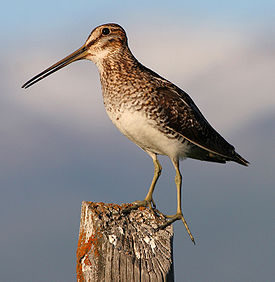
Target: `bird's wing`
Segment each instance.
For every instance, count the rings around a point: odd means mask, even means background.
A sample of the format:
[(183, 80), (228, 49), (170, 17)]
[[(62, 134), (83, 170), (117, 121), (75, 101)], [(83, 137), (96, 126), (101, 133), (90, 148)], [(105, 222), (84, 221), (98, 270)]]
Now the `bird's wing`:
[(180, 135), (194, 144), (212, 153), (216, 154), (229, 160), (234, 159), (236, 155), (234, 147), (225, 140), (208, 122), (188, 94), (179, 88), (173, 85), (170, 86), (158, 87), (155, 92), (154, 99), (161, 110), (160, 111), (161, 120), (165, 125), (166, 130), (171, 131), (175, 134), (179, 134)]

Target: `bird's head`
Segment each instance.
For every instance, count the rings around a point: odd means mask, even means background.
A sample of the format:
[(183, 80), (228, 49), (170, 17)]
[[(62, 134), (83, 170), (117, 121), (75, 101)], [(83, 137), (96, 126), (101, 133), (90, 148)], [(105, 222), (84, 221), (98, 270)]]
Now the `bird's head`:
[(116, 24), (105, 24), (95, 28), (91, 33), (84, 45), (87, 51), (85, 58), (90, 60), (96, 63), (109, 56), (114, 55), (118, 52), (121, 52), (127, 45), (127, 39), (126, 34), (123, 28)]
[(127, 46), (127, 37), (125, 32), (123, 28), (117, 24), (104, 24), (95, 28), (91, 33), (83, 46), (82, 46), (74, 52), (56, 63), (32, 78), (23, 85), (22, 88), (27, 88), (44, 78), (66, 66), (75, 61), (83, 59), (87, 59), (92, 61), (98, 65), (106, 58), (110, 56), (114, 56), (118, 53), (121, 53)]

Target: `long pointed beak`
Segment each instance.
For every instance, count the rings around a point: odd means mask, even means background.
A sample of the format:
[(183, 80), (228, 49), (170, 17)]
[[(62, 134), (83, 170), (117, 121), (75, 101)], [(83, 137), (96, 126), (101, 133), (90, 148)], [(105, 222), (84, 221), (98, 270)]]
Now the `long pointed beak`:
[(35, 76), (24, 84), (23, 83), (22, 88), (26, 88), (25, 89), (29, 87), (48, 76), (53, 73), (68, 65), (73, 62), (77, 60), (83, 59), (87, 54), (87, 48), (84, 44), (83, 46), (71, 54), (61, 60), (48, 68)]

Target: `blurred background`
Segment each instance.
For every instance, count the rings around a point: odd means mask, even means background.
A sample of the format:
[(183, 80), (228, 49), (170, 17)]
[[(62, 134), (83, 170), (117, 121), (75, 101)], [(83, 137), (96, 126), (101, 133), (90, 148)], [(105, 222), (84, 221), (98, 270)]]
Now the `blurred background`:
[[(0, 97), (0, 133), (0, 188), (0, 282), (45, 281), (76, 281), (76, 253), (79, 225), (81, 201), (123, 203), (144, 199), (153, 175), (153, 165), (149, 156), (119, 133), (107, 117), (103, 105), (97, 68), (91, 62), (85, 61), (74, 63), (26, 90), (21, 89), (21, 85), (33, 76), (81, 46), (93, 28), (100, 24), (114, 22), (123, 26), (128, 34), (130, 48), (140, 62), (167, 78), (189, 93), (210, 123), (231, 143), (242, 156), (251, 162), (250, 167), (246, 168), (234, 163), (224, 165), (188, 160), (182, 161), (184, 213), (198, 245), (193, 246), (181, 222), (174, 223), (174, 252), (176, 281), (273, 281), (275, 276), (274, 260), (275, 256), (275, 207), (274, 203), (275, 171), (275, 80), (275, 2), (266, 0), (242, 1), (61, 1), (6, 1), (1, 3), (0, 28), (1, 32)], [(160, 210), (167, 213), (174, 213), (176, 209), (176, 189), (174, 183), (174, 170), (167, 157), (159, 157), (164, 169), (155, 192), (155, 200)]]

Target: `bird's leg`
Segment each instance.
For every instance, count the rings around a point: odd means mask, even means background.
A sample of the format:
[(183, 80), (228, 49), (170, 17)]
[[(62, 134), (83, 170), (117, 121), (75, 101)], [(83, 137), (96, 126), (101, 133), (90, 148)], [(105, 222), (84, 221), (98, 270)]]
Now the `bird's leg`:
[(181, 204), (181, 195), (182, 177), (179, 168), (179, 161), (177, 160), (172, 160), (174, 166), (176, 170), (175, 185), (176, 183), (177, 191), (177, 213), (174, 215), (168, 215), (170, 216), (164, 215), (164, 216), (168, 218), (170, 218), (166, 223), (158, 228), (159, 229), (164, 229), (168, 226), (170, 225), (177, 220), (182, 220), (183, 223), (193, 243), (195, 244), (195, 241), (193, 235), (192, 235), (185, 219), (183, 215)]
[(150, 153), (152, 152), (147, 152), (152, 158), (153, 159), (154, 167), (154, 175), (148, 192), (144, 200), (142, 201), (137, 201), (133, 202), (131, 207), (130, 207), (125, 210), (126, 212), (137, 208), (140, 207), (148, 207), (152, 210), (156, 208), (156, 206), (152, 196), (153, 194), (156, 183), (161, 173), (162, 168), (157, 158), (156, 154)]
[[(156, 183), (161, 173), (162, 168), (156, 156), (154, 154), (155, 158), (153, 158), (154, 168), (154, 174), (151, 185), (150, 186), (149, 190), (143, 202), (142, 200), (140, 203), (147, 203), (148, 206), (149, 204), (150, 209), (156, 208), (155, 202), (154, 201), (152, 197)], [(153, 208), (152, 206), (153, 203)]]

